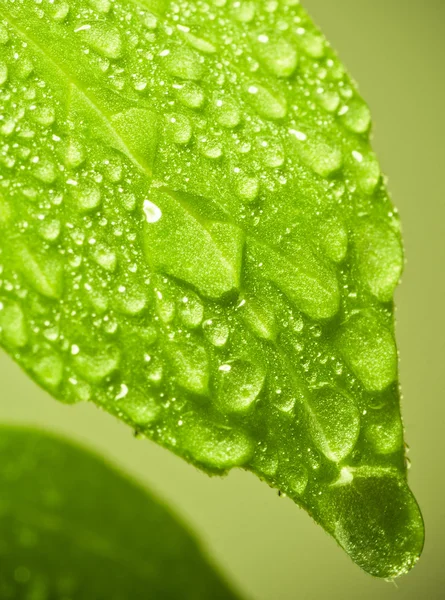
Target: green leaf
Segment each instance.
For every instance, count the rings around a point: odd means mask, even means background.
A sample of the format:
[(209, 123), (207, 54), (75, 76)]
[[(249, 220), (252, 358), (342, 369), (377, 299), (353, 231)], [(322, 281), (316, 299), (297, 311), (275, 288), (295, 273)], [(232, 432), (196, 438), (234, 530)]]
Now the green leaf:
[(305, 508), (362, 568), (379, 577), (394, 577), (407, 571), (417, 560), (423, 546), (423, 520), (407, 484), (399, 394), (392, 296), (403, 266), (400, 225), (369, 143), (370, 113), (338, 59), (296, 0), (273, 2), (143, 2), (2, 0), (0, 164), (1, 343), (37, 382), (65, 403), (90, 400), (209, 473), (223, 473), (236, 466), (250, 470)]
[(85, 600), (119, 600), (150, 598), (174, 600), (212, 598), (233, 600), (237, 597), (214, 570), (189, 532), (164, 506), (136, 484), (105, 463), (102, 458), (72, 443), (44, 432), (20, 427), (0, 426), (0, 597), (5, 600), (15, 598), (69, 598)]

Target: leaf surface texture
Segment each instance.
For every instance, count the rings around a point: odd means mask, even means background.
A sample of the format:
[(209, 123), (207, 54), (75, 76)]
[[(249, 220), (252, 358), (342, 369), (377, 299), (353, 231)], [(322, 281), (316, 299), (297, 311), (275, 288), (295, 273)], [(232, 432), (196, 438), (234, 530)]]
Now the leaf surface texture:
[(423, 519), (407, 485), (399, 394), (392, 296), (404, 266), (399, 220), (387, 194), (376, 157), (369, 144), (370, 112), (334, 53), (297, 1), (263, 2), (170, 2), (2, 0), (0, 38), (1, 153), (0, 158), (0, 342), (37, 382), (65, 403), (91, 400), (208, 473), (223, 473), (236, 466), (250, 470), (303, 506), (332, 535), (361, 567), (377, 576), (393, 577), (407, 571), (417, 560), (423, 544)]

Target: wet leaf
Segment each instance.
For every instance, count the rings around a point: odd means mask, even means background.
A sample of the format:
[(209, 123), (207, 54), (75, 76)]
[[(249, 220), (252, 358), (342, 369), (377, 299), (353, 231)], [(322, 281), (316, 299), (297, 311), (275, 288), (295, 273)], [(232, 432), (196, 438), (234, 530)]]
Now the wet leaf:
[(147, 436), (210, 473), (223, 473), (236, 465), (252, 471), (304, 507), (364, 569), (377, 576), (394, 577), (407, 571), (417, 560), (423, 544), (423, 521), (407, 484), (399, 395), (392, 297), (404, 266), (399, 222), (369, 143), (370, 113), (332, 49), (295, 0), (272, 3), (238, 2), (127, 2), (2, 0), (0, 201), (1, 343), (37, 382), (65, 403), (91, 400)]

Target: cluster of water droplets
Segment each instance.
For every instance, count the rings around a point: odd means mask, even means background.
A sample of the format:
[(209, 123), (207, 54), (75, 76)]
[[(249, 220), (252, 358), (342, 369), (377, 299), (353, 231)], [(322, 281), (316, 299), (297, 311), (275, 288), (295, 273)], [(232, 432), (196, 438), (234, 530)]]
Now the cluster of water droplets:
[[(392, 294), (400, 275), (402, 260), (397, 220), (384, 190), (377, 161), (369, 146), (370, 113), (328, 45), (295, 1), (267, 2), (258, 14), (256, 2), (236, 1), (157, 3), (153, 13), (141, 6), (104, 0), (34, 3), (17, 0), (0, 26), (0, 230), (2, 237), (0, 260), (0, 340), (41, 384), (65, 401), (94, 400), (142, 431), (208, 469), (222, 471), (236, 465), (249, 466), (290, 495), (314, 503), (321, 490), (318, 480), (338, 481), (342, 462), (357, 466), (373, 450), (377, 467), (399, 465), (403, 448), (396, 387), (397, 357), (392, 331)], [(25, 5), (31, 21), (52, 37), (46, 45), (20, 22)], [(65, 34), (74, 47), (70, 55), (63, 47)]]

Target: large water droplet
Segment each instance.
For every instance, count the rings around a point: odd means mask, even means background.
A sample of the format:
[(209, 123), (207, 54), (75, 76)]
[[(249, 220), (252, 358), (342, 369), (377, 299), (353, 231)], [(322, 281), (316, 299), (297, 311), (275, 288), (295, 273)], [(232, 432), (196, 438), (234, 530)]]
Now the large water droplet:
[(371, 114), (367, 105), (360, 99), (352, 100), (348, 106), (348, 110), (342, 113), (341, 119), (345, 126), (351, 131), (358, 134), (365, 133), (369, 129), (371, 122)]
[(2, 45), (6, 44), (9, 40), (9, 34), (6, 28), (1, 23), (0, 25), (0, 45)]
[(53, 161), (45, 157), (41, 157), (33, 166), (32, 170), (34, 177), (35, 177), (42, 182), (48, 184), (54, 183), (57, 177), (57, 171), (56, 166)]
[(294, 72), (298, 63), (298, 54), (294, 45), (284, 38), (278, 38), (274, 40), (270, 40), (268, 36), (260, 35), (257, 39), (255, 46), (257, 54), (261, 63), (276, 76), (286, 78), (291, 76)]
[(236, 188), (237, 194), (241, 199), (245, 201), (250, 202), (254, 201), (257, 197), (259, 193), (259, 183), (258, 179), (254, 176), (250, 176), (245, 174), (241, 174), (238, 178), (236, 182)]
[(162, 212), (160, 208), (152, 202), (146, 198), (143, 203), (143, 210), (147, 223), (152, 224), (150, 223), (155, 223), (160, 220), (162, 216)]
[(172, 76), (182, 79), (194, 81), (200, 80), (204, 74), (204, 68), (199, 54), (193, 50), (184, 46), (179, 46), (172, 49), (166, 53), (162, 52), (167, 70)]
[(198, 109), (202, 107), (205, 101), (205, 96), (203, 91), (201, 87), (194, 83), (188, 83), (175, 86), (176, 94), (180, 102), (187, 107), (194, 109)]
[(153, 398), (141, 393), (130, 390), (121, 403), (119, 403), (119, 410), (129, 417), (134, 424), (143, 427), (150, 425), (156, 420), (160, 412), (160, 407)]
[(70, 138), (64, 149), (64, 162), (66, 167), (75, 169), (83, 163), (85, 159), (85, 150), (82, 144), (77, 140), (73, 138)]
[(187, 144), (191, 140), (193, 131), (191, 121), (187, 116), (178, 114), (171, 114), (166, 116), (167, 127), (167, 131), (170, 138), (174, 143), (181, 145)]
[(344, 260), (346, 256), (348, 247), (348, 235), (344, 225), (338, 218), (330, 218), (321, 225), (320, 232), (320, 240), (324, 250), (331, 260), (338, 263)]
[(355, 242), (360, 273), (373, 295), (383, 302), (388, 302), (392, 300), (393, 294), (402, 274), (403, 266), (403, 253), (400, 236), (388, 227), (383, 225), (379, 226), (369, 222), (363, 224), (357, 231)]
[(390, 454), (401, 450), (403, 446), (403, 428), (400, 413), (396, 406), (389, 406), (385, 404), (380, 410), (368, 409), (368, 425), (366, 429), (366, 438), (376, 452), (380, 454)]
[(47, 127), (53, 124), (56, 118), (55, 109), (52, 104), (47, 103), (45, 104), (39, 104), (36, 108), (32, 113), (33, 120), (43, 126)]
[(105, 14), (109, 12), (111, 7), (111, 0), (88, 0), (89, 4), (97, 11)]
[(207, 54), (212, 54), (217, 51), (216, 47), (212, 43), (205, 39), (197, 36), (189, 32), (184, 33), (184, 37), (187, 41), (192, 47), (200, 52)]
[(74, 190), (73, 195), (75, 196), (77, 207), (81, 212), (90, 212), (98, 209), (101, 203), (101, 195), (100, 188), (93, 184), (85, 184), (78, 188)]
[(6, 64), (2, 61), (0, 61), (0, 86), (5, 84), (8, 78), (8, 68)]
[(117, 59), (122, 55), (123, 49), (122, 40), (119, 31), (115, 28), (103, 23), (94, 23), (78, 27), (75, 31), (76, 31), (80, 36), (90, 47), (103, 56), (110, 59)]
[(225, 427), (220, 427), (216, 424), (202, 420), (195, 416), (189, 416), (183, 420), (181, 435), (182, 446), (190, 455), (193, 460), (204, 465), (209, 469), (225, 470), (246, 464), (252, 456), (254, 449), (253, 441), (242, 429), (232, 429)]
[(63, 362), (59, 355), (55, 354), (54, 352), (45, 350), (33, 358), (31, 369), (38, 380), (45, 388), (55, 389), (62, 383), (64, 367)]
[(99, 384), (112, 374), (118, 369), (120, 361), (120, 353), (118, 349), (114, 347), (102, 348), (96, 352), (92, 353), (87, 353), (81, 348), (79, 353), (73, 357), (73, 364), (76, 371), (87, 381), (92, 384)]
[(241, 358), (219, 366), (219, 375), (218, 392), (216, 400), (217, 405), (220, 410), (227, 413), (236, 412), (246, 412), (251, 408), (257, 399), (263, 387), (265, 380), (265, 373), (263, 369), (257, 365)]
[(302, 31), (298, 38), (301, 47), (306, 54), (313, 58), (320, 58), (324, 56), (325, 50), (325, 43), (324, 38), (320, 35), (314, 32)]
[(241, 118), (241, 114), (239, 106), (235, 100), (225, 97), (224, 98), (217, 100), (215, 104), (216, 110), (216, 118), (219, 124), (226, 128), (231, 129), (239, 125)]
[(307, 400), (309, 419), (313, 438), (317, 446), (327, 458), (335, 462), (339, 462), (351, 453), (357, 441), (360, 430), (360, 418), (358, 409), (352, 399), (340, 391), (329, 387), (325, 387), (317, 390), (313, 390)]
[(18, 304), (14, 303), (4, 303), (0, 301), (0, 339), (2, 339), (5, 344), (14, 348), (23, 348), (28, 342), (28, 333), (25, 318), (23, 312)]
[(208, 390), (209, 370), (207, 353), (203, 347), (193, 342), (173, 342), (169, 344), (167, 351), (176, 376), (176, 380), (179, 385), (190, 392), (201, 395), (206, 394)]
[(179, 309), (179, 314), (182, 321), (188, 328), (195, 328), (199, 326), (203, 320), (204, 308), (198, 297), (193, 294), (189, 293), (181, 299)]
[(144, 289), (136, 285), (128, 285), (126, 286), (119, 286), (116, 297), (116, 306), (119, 311), (129, 316), (134, 316), (139, 315), (144, 311), (147, 306), (148, 299)]
[(341, 329), (338, 339), (339, 348), (343, 356), (355, 374), (368, 391), (381, 391), (397, 379), (397, 351), (393, 335), (381, 322), (377, 316), (370, 312), (368, 313), (363, 312), (354, 314)]
[(343, 159), (341, 151), (322, 140), (309, 138), (303, 133), (292, 129), (288, 131), (296, 141), (295, 143), (299, 154), (303, 162), (316, 173), (323, 177), (328, 177), (332, 175), (342, 167)]
[(206, 320), (203, 324), (204, 333), (206, 337), (214, 346), (219, 347), (223, 347), (227, 343), (229, 336), (230, 332), (229, 328), (227, 324), (223, 319), (216, 317)]
[(280, 120), (286, 117), (287, 113), (287, 107), (286, 100), (282, 97), (263, 86), (253, 83), (252, 83), (247, 86), (247, 96), (249, 101), (261, 117), (270, 120)]
[(232, 3), (232, 8), (231, 6), (232, 13), (235, 19), (241, 22), (247, 23), (251, 22), (254, 18), (256, 9), (254, 1), (248, 0), (237, 0)]

